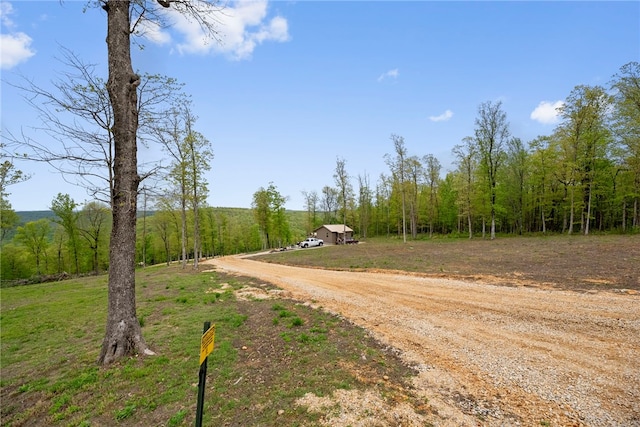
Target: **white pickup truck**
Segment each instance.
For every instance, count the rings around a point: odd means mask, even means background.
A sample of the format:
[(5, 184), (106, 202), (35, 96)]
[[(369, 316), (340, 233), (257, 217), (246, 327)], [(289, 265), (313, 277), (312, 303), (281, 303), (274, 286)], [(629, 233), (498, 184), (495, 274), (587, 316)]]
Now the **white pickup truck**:
[(300, 248), (307, 248), (317, 246), (323, 246), (323, 241), (324, 240), (311, 237), (310, 237), (299, 243)]

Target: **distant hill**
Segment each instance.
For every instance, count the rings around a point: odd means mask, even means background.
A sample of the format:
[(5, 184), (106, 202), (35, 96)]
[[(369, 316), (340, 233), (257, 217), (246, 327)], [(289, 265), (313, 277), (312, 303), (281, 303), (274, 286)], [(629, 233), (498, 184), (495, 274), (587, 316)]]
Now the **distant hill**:
[(19, 225), (21, 226), (29, 222), (36, 221), (43, 218), (48, 219), (55, 219), (55, 214), (50, 210), (44, 210), (40, 211), (16, 211), (16, 214), (20, 217), (20, 221)]
[[(289, 219), (291, 232), (295, 235), (306, 236), (305, 228), (306, 230), (307, 213), (303, 211), (286, 210)], [(27, 223), (41, 219), (48, 219), (53, 220), (57, 217), (54, 212), (50, 210), (44, 210), (40, 211), (16, 211), (20, 219), (18, 226), (22, 226)], [(254, 220), (252, 210), (248, 208), (213, 207), (216, 212), (222, 213), (231, 217), (244, 217), (250, 222)], [(7, 234), (7, 240), (11, 239), (15, 231), (14, 229)], [(149, 217), (153, 215), (156, 211), (147, 211), (145, 216)], [(138, 218), (142, 218), (145, 213), (138, 209)]]
[[(52, 220), (56, 218), (56, 216), (53, 211), (49, 210), (44, 211), (16, 211), (16, 212), (20, 218), (20, 221), (19, 225), (21, 226), (28, 222), (36, 221), (43, 218)], [(152, 216), (156, 211), (147, 211), (146, 214), (148, 216)], [(143, 211), (138, 211), (138, 217), (143, 217)]]

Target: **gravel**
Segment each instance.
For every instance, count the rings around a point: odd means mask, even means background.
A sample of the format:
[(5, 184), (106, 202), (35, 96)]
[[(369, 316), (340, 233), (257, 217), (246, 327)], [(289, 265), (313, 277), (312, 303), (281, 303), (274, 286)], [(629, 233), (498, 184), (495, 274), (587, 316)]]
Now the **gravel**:
[[(413, 380), (414, 392), (429, 402), (431, 415), (426, 419), (412, 415), (408, 408), (387, 408), (375, 400), (376, 396), (333, 397), (342, 409), (335, 413), (360, 414), (364, 424), (351, 419), (342, 424), (339, 417), (324, 417), (335, 425), (422, 425), (426, 423), (443, 426), (509, 426), (513, 425), (640, 426), (640, 296), (636, 293), (591, 292), (582, 293), (519, 285), (515, 282), (510, 287), (396, 274), (342, 272), (292, 267), (263, 263), (237, 257), (226, 257), (210, 261), (219, 269), (256, 277), (281, 287), (290, 297), (309, 302), (340, 315), (365, 328), (379, 340), (399, 350), (406, 362), (418, 368), (419, 373)], [(383, 424), (366, 424), (366, 412), (354, 409), (352, 402), (376, 402), (373, 407), (384, 408), (384, 415), (378, 414)], [(312, 405), (313, 397), (308, 395), (308, 407), (322, 408), (322, 404)]]

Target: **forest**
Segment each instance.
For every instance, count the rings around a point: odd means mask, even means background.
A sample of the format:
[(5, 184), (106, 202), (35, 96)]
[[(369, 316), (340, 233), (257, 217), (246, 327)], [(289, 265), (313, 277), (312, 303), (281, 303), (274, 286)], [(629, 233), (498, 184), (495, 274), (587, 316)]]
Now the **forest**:
[[(372, 180), (370, 176), (348, 172), (347, 159), (337, 158), (332, 185), (303, 193), (305, 205), (302, 211), (289, 211), (283, 208), (288, 196), (280, 194), (274, 182), (257, 189), (253, 196), (251, 209), (206, 207), (207, 184), (202, 176), (214, 155), (207, 139), (195, 130), (196, 118), (182, 95), (172, 102), (180, 86), (174, 81), (147, 75), (142, 89), (154, 94), (154, 102), (141, 107), (141, 138), (161, 146), (172, 164), (163, 175), (151, 167), (139, 173), (166, 187), (142, 186), (138, 196), (136, 255), (138, 266), (179, 261), (186, 267), (188, 259), (195, 265), (200, 258), (289, 246), (301, 240), (322, 224), (347, 223), (361, 240), (377, 236), (410, 239), (431, 238), (435, 235), (493, 239), (500, 235), (622, 233), (640, 232), (640, 63), (632, 62), (622, 66), (606, 86), (576, 86), (557, 110), (559, 120), (552, 133), (525, 142), (511, 133), (508, 117), (500, 102), (485, 102), (479, 105), (473, 133), (454, 146), (455, 169), (443, 174), (441, 163), (434, 155), (409, 153), (402, 135), (390, 135), (390, 152), (384, 156), (390, 171)], [(0, 165), (2, 224), (2, 282), (53, 275), (96, 274), (107, 271), (111, 223), (110, 190), (111, 139), (109, 120), (104, 121), (104, 139), (72, 132), (62, 117), (49, 120), (50, 133), (66, 140), (70, 134), (78, 139), (76, 149), (98, 153), (84, 164), (69, 166), (69, 159), (37, 144), (24, 144), (39, 160), (57, 164), (61, 173), (85, 168), (82, 176), (98, 178), (84, 183), (97, 198), (81, 206), (64, 193), (51, 200), (51, 211), (42, 218), (31, 219), (12, 211), (9, 186), (27, 178), (7, 159)], [(62, 91), (76, 101), (87, 96), (78, 82), (72, 82), (75, 91)], [(51, 102), (69, 106), (68, 100), (27, 87)], [(109, 116), (109, 106), (91, 101), (102, 108), (90, 117)], [(46, 118), (53, 111), (38, 105)], [(92, 81), (93, 88), (105, 84), (101, 81)], [(75, 68), (87, 70), (77, 62)]]

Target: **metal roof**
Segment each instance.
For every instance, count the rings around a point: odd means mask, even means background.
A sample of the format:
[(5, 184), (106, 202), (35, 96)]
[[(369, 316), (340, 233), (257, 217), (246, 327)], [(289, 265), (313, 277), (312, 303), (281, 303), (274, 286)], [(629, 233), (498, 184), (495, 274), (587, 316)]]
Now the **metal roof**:
[[(330, 232), (335, 233), (343, 233), (345, 230), (345, 226), (342, 224), (325, 224), (315, 230), (316, 232), (322, 228), (327, 228)], [(349, 232), (353, 232), (353, 231), (350, 227), (346, 226), (346, 231)]]

